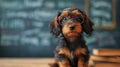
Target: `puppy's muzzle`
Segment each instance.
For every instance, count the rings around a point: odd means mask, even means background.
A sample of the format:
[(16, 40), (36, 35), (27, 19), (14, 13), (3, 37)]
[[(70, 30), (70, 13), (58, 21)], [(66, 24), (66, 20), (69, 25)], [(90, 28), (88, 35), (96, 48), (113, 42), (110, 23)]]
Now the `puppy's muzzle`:
[(75, 29), (75, 25), (74, 24), (73, 19), (69, 19), (71, 18), (67, 19), (67, 22), (71, 24), (68, 26), (70, 30), (74, 30)]

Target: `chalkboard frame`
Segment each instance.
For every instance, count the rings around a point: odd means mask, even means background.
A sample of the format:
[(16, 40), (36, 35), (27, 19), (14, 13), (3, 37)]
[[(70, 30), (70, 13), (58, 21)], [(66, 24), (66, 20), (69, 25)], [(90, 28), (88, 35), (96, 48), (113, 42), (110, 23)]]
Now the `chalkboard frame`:
[[(112, 14), (113, 18), (112, 23), (111, 25), (97, 26), (94, 25), (94, 29), (101, 29), (108, 30), (112, 30), (116, 28), (116, 23), (117, 25), (116, 20), (116, 0), (112, 0)], [(85, 0), (85, 11), (88, 16), (91, 14), (89, 14), (90, 8), (90, 0)], [(94, 21), (93, 22), (94, 24)]]

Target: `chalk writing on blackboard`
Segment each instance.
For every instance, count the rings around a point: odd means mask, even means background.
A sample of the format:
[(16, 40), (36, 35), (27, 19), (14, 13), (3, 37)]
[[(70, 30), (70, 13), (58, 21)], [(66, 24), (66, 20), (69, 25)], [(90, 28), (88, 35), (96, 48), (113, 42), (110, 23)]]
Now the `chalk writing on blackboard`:
[(114, 20), (116, 20), (115, 13), (115, 0), (90, 0), (85, 2), (89, 2), (89, 5), (85, 8), (88, 8), (88, 14), (93, 22), (94, 22), (95, 26), (94, 24), (95, 28), (110, 29), (114, 29), (116, 25), (116, 21)]
[(70, 0), (71, 1), (65, 0), (33, 0), (0, 0), (0, 15), (1, 13), (0, 20), (0, 26), (1, 42), (0, 46), (6, 46), (17, 45), (15, 46), (22, 45), (28, 45), (26, 44), (32, 45), (49, 46), (52, 44), (54, 44), (54, 40), (53, 42), (52, 37), (50, 34), (50, 32), (48, 26), (49, 22), (53, 20), (54, 16), (56, 15), (59, 10), (62, 10), (67, 7), (74, 7), (81, 8), (82, 11), (84, 8), (84, 0), (74, 0), (76, 1)]

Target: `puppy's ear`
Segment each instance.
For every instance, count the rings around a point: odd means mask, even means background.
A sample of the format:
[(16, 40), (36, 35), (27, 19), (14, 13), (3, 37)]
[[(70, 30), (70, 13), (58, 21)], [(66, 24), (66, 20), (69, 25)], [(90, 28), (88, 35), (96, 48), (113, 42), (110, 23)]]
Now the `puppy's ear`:
[(93, 30), (93, 22), (89, 19), (91, 18), (87, 18), (89, 17), (85, 14), (83, 14), (84, 16), (84, 21), (82, 25), (83, 26), (83, 30), (86, 34), (91, 35)]
[(61, 34), (60, 26), (58, 18), (60, 15), (60, 13), (58, 13), (58, 14), (54, 19), (51, 23), (50, 21), (49, 27), (50, 25), (51, 32), (55, 37), (59, 36), (60, 32)]

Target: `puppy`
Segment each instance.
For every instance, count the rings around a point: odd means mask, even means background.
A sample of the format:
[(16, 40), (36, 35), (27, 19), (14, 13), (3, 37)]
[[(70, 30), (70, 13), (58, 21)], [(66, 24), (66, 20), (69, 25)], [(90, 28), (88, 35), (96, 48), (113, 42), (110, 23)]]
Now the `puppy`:
[(76, 8), (68, 8), (64, 9), (61, 13), (60, 11), (58, 14), (50, 24), (51, 32), (55, 37), (60, 37), (60, 40), (55, 50), (55, 62), (53, 63), (49, 63), (50, 67), (88, 67), (89, 53), (89, 52), (84, 39), (82, 33), (83, 35), (83, 31), (84, 32), (89, 35), (91, 35), (91, 34), (93, 30), (93, 24), (89, 18), (88, 18), (86, 14), (81, 11), (80, 9)]

